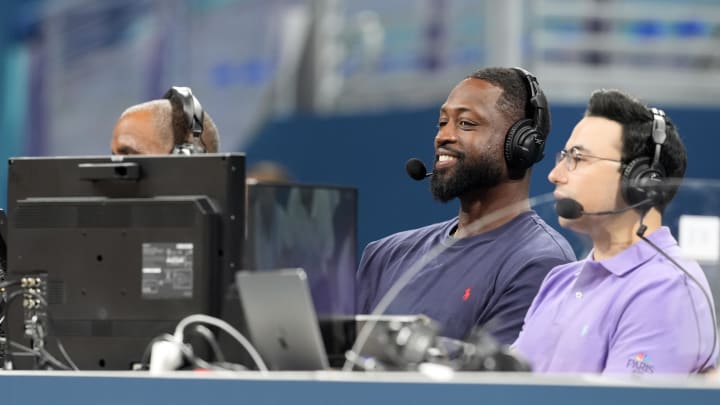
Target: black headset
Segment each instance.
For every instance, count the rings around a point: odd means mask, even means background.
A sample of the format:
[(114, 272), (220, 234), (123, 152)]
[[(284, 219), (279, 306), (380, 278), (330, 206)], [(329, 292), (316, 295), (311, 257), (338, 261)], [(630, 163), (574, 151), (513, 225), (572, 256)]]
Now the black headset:
[(167, 99), (171, 102), (173, 110), (181, 106), (185, 121), (185, 128), (192, 131), (193, 137), (192, 143), (186, 143), (176, 144), (171, 152), (173, 154), (189, 155), (199, 153), (205, 153), (205, 149), (201, 141), (200, 137), (203, 131), (204, 113), (202, 106), (189, 87), (172, 86), (165, 94), (162, 98)]
[(546, 96), (539, 86), (537, 78), (524, 68), (514, 67), (513, 69), (522, 76), (528, 91), (528, 99), (525, 118), (517, 121), (510, 127), (506, 135), (504, 149), (504, 155), (510, 174), (510, 179), (519, 179), (523, 177), (526, 170), (544, 157), (545, 141), (550, 131), (550, 112)]
[(666, 171), (660, 162), (661, 150), (667, 138), (666, 127), (666, 114), (662, 110), (655, 108), (651, 108), (650, 111), (653, 115), (652, 132), (652, 139), (655, 144), (654, 155), (652, 160), (648, 157), (640, 157), (633, 159), (630, 163), (626, 165), (622, 173), (621, 182), (621, 190), (623, 198), (628, 205), (640, 204), (644, 201), (648, 201), (648, 204), (641, 206), (640, 209), (655, 206), (661, 203), (665, 200), (665, 194), (660, 186), (666, 176)]

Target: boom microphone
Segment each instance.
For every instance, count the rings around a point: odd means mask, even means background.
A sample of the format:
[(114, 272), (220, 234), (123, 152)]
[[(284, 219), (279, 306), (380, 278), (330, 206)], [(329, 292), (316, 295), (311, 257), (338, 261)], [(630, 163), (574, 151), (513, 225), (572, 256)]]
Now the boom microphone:
[(605, 211), (589, 212), (585, 211), (581, 204), (576, 200), (569, 198), (558, 199), (555, 206), (556, 212), (560, 217), (568, 219), (577, 219), (584, 215), (607, 215), (621, 213), (636, 208), (640, 207), (653, 202), (653, 199), (647, 199), (635, 204), (619, 209)]
[(556, 201), (555, 208), (557, 215), (563, 218), (570, 219), (575, 219), (580, 218), (583, 214), (583, 208), (580, 203), (573, 199), (568, 198), (564, 198)]
[(415, 180), (419, 181), (423, 179), (432, 175), (432, 172), (427, 172), (426, 167), (422, 161), (416, 158), (412, 158), (407, 161), (406, 166), (406, 170), (409, 176)]

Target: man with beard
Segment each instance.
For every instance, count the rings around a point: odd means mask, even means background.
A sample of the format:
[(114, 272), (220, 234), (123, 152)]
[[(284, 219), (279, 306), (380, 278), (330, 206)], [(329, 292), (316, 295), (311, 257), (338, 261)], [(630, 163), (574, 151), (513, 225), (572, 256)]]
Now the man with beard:
[[(520, 68), (486, 68), (478, 71), (461, 81), (451, 92), (440, 110), (435, 146), (435, 159), (431, 187), (434, 198), (445, 203), (457, 197), (460, 203), (459, 216), (447, 221), (395, 234), (369, 244), (364, 251), (357, 275), (357, 313), (371, 313), (395, 282), (403, 276), (410, 279), (384, 313), (393, 314), (423, 314), (438, 322), (442, 336), (463, 340), (475, 326), (484, 328), (504, 344), (512, 343), (519, 333), (526, 312), (547, 272), (555, 266), (575, 260), (575, 256), (566, 240), (542, 220), (529, 206), (528, 199), (531, 165), (542, 159), (544, 143), (550, 128), (550, 117), (546, 99), (534, 76)], [(417, 270), (414, 275), (404, 274), (410, 269)], [(418, 263), (430, 259), (417, 269)]]

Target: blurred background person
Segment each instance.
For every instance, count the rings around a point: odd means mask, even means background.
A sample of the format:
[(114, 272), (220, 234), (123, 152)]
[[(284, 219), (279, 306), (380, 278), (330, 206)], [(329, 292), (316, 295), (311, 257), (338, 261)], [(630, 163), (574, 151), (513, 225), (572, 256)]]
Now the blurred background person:
[(259, 183), (276, 182), (289, 182), (293, 181), (293, 177), (286, 168), (280, 162), (266, 161), (258, 162), (250, 166), (247, 170), (246, 181), (249, 183), (261, 182)]

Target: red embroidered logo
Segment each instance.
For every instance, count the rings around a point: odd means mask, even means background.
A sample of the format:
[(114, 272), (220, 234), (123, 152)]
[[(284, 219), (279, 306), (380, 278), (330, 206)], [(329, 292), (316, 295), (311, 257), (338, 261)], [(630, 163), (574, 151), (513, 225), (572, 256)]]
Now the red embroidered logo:
[(462, 297), (462, 298), (463, 301), (467, 301), (469, 298), (471, 294), (471, 290), (470, 288), (466, 288)]

